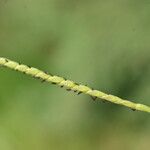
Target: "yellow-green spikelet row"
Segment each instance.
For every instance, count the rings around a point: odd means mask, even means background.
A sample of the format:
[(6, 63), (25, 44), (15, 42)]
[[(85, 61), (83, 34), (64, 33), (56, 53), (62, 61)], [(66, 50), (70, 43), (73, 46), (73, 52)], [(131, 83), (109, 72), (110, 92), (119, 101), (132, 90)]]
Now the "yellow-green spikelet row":
[(27, 66), (28, 65), (20, 64), (18, 63), (10, 60), (6, 58), (0, 57), (0, 65), (3, 66), (7, 67), (14, 70), (24, 73), (28, 75), (30, 75), (36, 78), (42, 79), (44, 81), (56, 84), (62, 87), (64, 87), (69, 90), (75, 91), (79, 93), (83, 93), (91, 96), (96, 98), (100, 98), (113, 103), (125, 106), (130, 108), (134, 110), (144, 111), (145, 112), (149, 112), (150, 114), (150, 107), (142, 104), (134, 103), (130, 101), (126, 100), (124, 100), (116, 96), (108, 94), (102, 92), (97, 90), (93, 90), (93, 89), (89, 87), (84, 85), (78, 84), (72, 81), (64, 79), (64, 78), (57, 76), (53, 76), (40, 70), (36, 68)]

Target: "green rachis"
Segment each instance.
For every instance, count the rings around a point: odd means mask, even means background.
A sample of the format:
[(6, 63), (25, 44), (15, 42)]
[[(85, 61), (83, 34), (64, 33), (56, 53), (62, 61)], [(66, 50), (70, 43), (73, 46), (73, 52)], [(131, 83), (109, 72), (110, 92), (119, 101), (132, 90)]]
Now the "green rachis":
[(21, 64), (10, 60), (6, 58), (0, 57), (0, 65), (6, 67), (23, 73), (34, 77), (42, 80), (43, 81), (49, 82), (65, 88), (68, 90), (71, 90), (79, 93), (83, 93), (92, 96), (94, 99), (99, 98), (110, 102), (128, 107), (134, 110), (144, 111), (145, 112), (149, 112), (150, 114), (150, 107), (145, 105), (136, 103), (126, 100), (124, 100), (116, 96), (104, 93), (98, 90), (94, 90), (91, 88), (87, 86), (81, 84), (77, 84), (77, 83), (70, 80), (64, 79), (63, 77), (55, 76), (49, 74), (36, 68), (27, 66), (28, 65)]

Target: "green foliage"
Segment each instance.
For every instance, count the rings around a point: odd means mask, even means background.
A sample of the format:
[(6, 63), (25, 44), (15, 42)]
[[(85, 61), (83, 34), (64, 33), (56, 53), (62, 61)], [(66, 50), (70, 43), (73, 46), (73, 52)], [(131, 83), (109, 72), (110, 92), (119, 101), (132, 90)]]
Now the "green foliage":
[[(108, 93), (112, 93), (124, 99), (133, 99), (133, 101), (150, 105), (150, 87), (150, 70), (149, 66), (150, 62), (150, 44), (149, 40), (150, 30), (150, 17), (149, 1), (131, 0), (122, 1), (118, 0), (85, 0), (75, 0), (77, 1), (61, 0), (0, 0), (0, 56), (23, 62), (50, 72), (84, 84), (88, 84), (95, 89), (99, 89)], [(31, 150), (35, 149), (39, 150), (48, 149), (60, 150), (67, 149), (75, 150), (79, 149), (94, 150), (100, 149), (107, 150), (113, 149), (118, 150), (136, 150), (147, 149), (150, 145), (149, 139), (150, 131), (150, 118), (148, 113), (134, 112), (116, 105), (109, 103), (102, 103), (99, 101), (92, 102), (88, 96), (84, 95), (77, 96), (69, 92), (64, 92), (62, 89), (35, 81), (27, 76), (7, 70), (0, 67), (0, 149), (7, 150)]]

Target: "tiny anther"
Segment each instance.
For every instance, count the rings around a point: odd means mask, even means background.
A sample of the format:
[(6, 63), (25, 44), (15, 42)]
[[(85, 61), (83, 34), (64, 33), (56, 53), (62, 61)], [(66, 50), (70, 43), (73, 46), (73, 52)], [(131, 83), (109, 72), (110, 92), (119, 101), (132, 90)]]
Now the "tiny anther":
[(63, 77), (66, 82), (67, 79)]
[(44, 79), (42, 79), (41, 82), (43, 83), (47, 80)]
[(92, 100), (95, 101), (97, 97), (95, 96), (91, 96)]
[(106, 103), (106, 100), (102, 100), (103, 103)]
[(6, 62), (10, 62), (6, 59), (5, 60)]
[(46, 71), (43, 72), (48, 75), (53, 76), (53, 75)]
[(132, 111), (136, 111), (136, 109), (131, 109)]
[(82, 92), (80, 91), (76, 94), (80, 95)]
[(56, 83), (55, 82), (51, 82), (51, 84), (56, 85)]
[(67, 91), (71, 91), (71, 89), (66, 89)]
[(74, 82), (75, 85), (80, 85), (78, 83)]
[(48, 72), (46, 71), (43, 72), (46, 74), (48, 74)]
[(35, 75), (32, 77), (38, 78), (36, 79), (40, 79), (42, 78)]

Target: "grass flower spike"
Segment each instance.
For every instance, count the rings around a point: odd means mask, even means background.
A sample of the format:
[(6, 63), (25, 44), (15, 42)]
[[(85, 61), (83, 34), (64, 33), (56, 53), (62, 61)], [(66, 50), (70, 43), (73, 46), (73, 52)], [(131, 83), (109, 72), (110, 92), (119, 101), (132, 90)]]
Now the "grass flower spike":
[(63, 77), (55, 76), (49, 74), (36, 68), (27, 66), (28, 65), (21, 64), (14, 61), (12, 61), (6, 58), (0, 57), (0, 65), (11, 69), (14, 70), (18, 71), (31, 76), (35, 78), (41, 79), (43, 81), (49, 82), (65, 88), (69, 91), (70, 90), (76, 92), (78, 92), (78, 94), (83, 93), (91, 96), (93, 99), (94, 100), (97, 98), (99, 98), (110, 102), (128, 107), (134, 110), (140, 110), (138, 111), (149, 112), (150, 114), (150, 107), (145, 105), (136, 103), (126, 100), (124, 100), (116, 96), (104, 93), (98, 90), (94, 90), (91, 88), (87, 86), (80, 84), (78, 84), (70, 80), (64, 79)]

